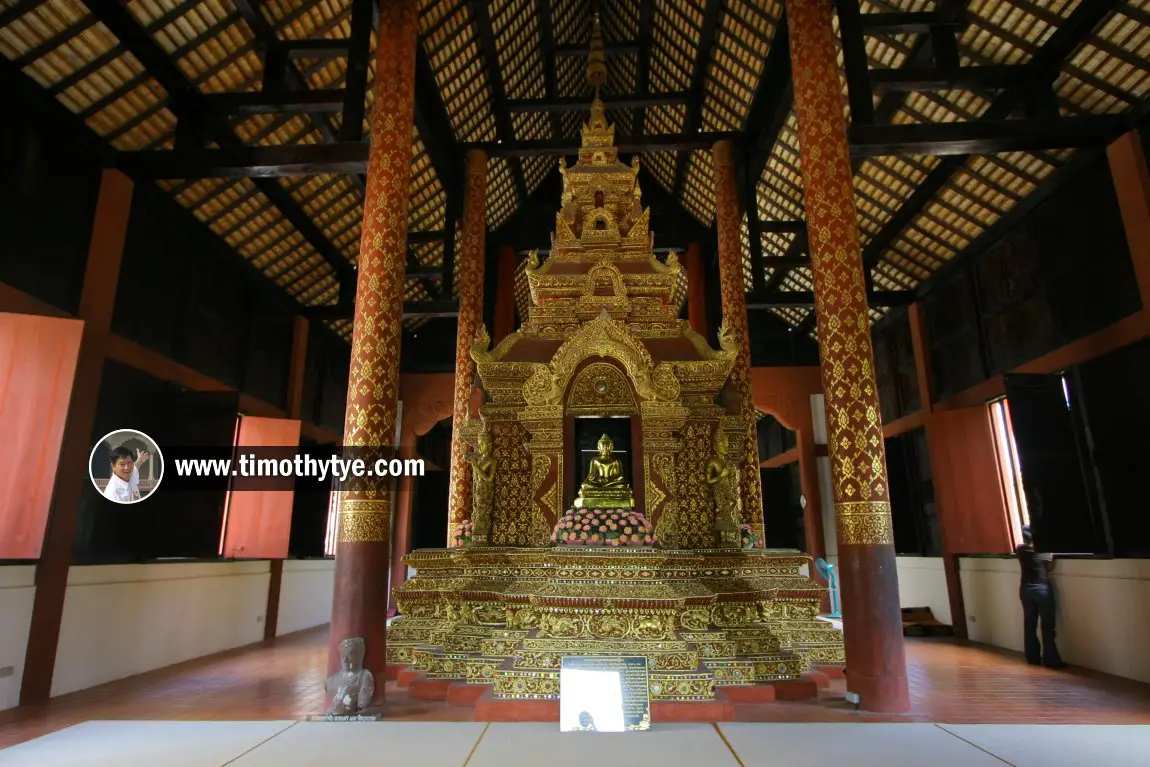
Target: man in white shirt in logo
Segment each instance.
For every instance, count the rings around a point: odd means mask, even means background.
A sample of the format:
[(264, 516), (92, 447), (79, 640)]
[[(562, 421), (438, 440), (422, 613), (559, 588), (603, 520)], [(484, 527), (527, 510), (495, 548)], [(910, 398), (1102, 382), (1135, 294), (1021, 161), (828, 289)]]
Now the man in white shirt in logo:
[(127, 504), (140, 500), (138, 465), (146, 461), (149, 454), (141, 450), (138, 459), (134, 459), (132, 453), (128, 448), (121, 446), (112, 450), (110, 456), (112, 474), (104, 491), (104, 496), (114, 502)]

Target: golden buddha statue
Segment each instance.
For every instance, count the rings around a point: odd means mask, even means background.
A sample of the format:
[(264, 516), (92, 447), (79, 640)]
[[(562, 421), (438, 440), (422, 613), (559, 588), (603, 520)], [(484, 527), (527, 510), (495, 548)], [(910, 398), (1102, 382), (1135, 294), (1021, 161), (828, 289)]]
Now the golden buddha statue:
[(591, 461), (587, 477), (580, 487), (579, 494), (574, 503), (575, 508), (632, 508), (634, 504), (632, 490), (624, 477), (622, 461), (612, 456), (614, 446), (612, 440), (604, 433), (597, 443), (599, 455)]
[(716, 546), (720, 548), (741, 548), (741, 534), (740, 527), (742, 519), (741, 474), (738, 466), (728, 458), (728, 437), (721, 430), (717, 430), (714, 439), (714, 453), (707, 463), (705, 471), (705, 481), (711, 489), (715, 507), (715, 515), (713, 528)]

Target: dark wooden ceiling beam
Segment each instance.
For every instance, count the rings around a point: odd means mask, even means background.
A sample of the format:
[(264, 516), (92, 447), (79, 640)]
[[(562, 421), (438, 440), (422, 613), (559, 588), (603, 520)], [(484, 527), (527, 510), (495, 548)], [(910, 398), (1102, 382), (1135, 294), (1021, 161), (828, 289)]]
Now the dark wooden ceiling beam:
[(286, 40), (281, 44), (289, 58), (324, 59), (347, 57), (352, 40), (348, 38), (310, 38), (312, 39)]
[[(627, 154), (668, 151), (690, 151), (700, 149), (709, 149), (718, 141), (728, 139), (740, 139), (743, 135), (738, 132), (717, 132), (697, 133), (658, 134), (641, 136), (628, 136), (616, 137), (615, 144), (619, 152)], [(487, 142), (464, 144), (464, 148), (481, 148), (491, 157), (512, 157), (566, 155), (576, 155), (580, 148), (579, 137), (566, 137), (558, 139), (505, 141), (498, 143)]]
[(116, 167), (136, 178), (159, 179), (249, 178), (259, 179), (292, 176), (306, 176), (337, 173), (348, 175), (365, 173), (370, 147), (364, 143), (354, 143), (251, 146), (234, 145), (219, 149), (166, 150), (118, 152), (115, 162)]
[[(746, 309), (751, 310), (762, 310), (772, 308), (814, 306), (815, 300), (813, 291), (770, 290), (763, 293), (748, 293), (746, 297)], [(869, 291), (867, 295), (868, 305), (872, 307), (888, 307), (905, 306), (913, 303), (916, 299), (915, 291)]]
[(1123, 114), (1073, 118), (1031, 119), (895, 125), (852, 125), (850, 129), (851, 154), (857, 157), (889, 155), (976, 155), (1020, 151), (1034, 151), (1103, 146), (1134, 127), (1134, 122)]
[(759, 225), (760, 231), (765, 233), (796, 234), (806, 233), (806, 222), (802, 220), (760, 220)]
[(859, 0), (839, 0), (837, 7), (844, 64), (845, 77), (847, 82), (851, 124), (874, 124), (875, 115), (869, 58), (866, 49)]
[[(653, 45), (653, 0), (640, 0), (639, 19), (640, 41), (640, 48), (638, 56), (638, 69), (636, 75), (636, 88), (638, 96), (645, 99), (649, 94), (650, 56)], [(634, 127), (636, 134), (646, 134), (646, 104), (636, 109)]]
[[(114, 0), (84, 0), (85, 5), (158, 82), (170, 96), (172, 109), (178, 118), (185, 115), (203, 114), (204, 125), (213, 140), (226, 149), (242, 148), (242, 142), (235, 134), (226, 120), (207, 114), (202, 96), (181, 71), (124, 6)], [(290, 193), (277, 182), (269, 179), (257, 179), (255, 183), (286, 219), (333, 269), (341, 281), (354, 281), (354, 270), (342, 253), (327, 239), (311, 219), (292, 198)]]
[[(535, 0), (535, 12), (540, 35), (540, 41), (543, 61), (545, 101), (552, 102), (556, 100), (558, 91), (556, 79), (557, 75), (557, 68), (554, 33), (551, 11), (551, 0)], [(549, 117), (553, 137), (559, 137), (562, 133), (562, 124), (559, 115), (553, 112)], [(517, 111), (515, 106), (510, 106), (518, 102), (510, 101), (509, 106), (513, 111)]]
[(752, 145), (749, 171), (754, 178), (760, 179), (773, 148), (793, 106), (793, 87), (788, 27), (785, 13), (777, 24), (769, 52), (744, 125), (744, 131)]
[(966, 23), (960, 18), (946, 18), (933, 11), (899, 12), (867, 13), (861, 14), (861, 25), (863, 32), (869, 35), (922, 34), (929, 34), (932, 28), (939, 26), (961, 27)]
[(348, 43), (345, 84), (340, 126), (340, 140), (345, 141), (362, 141), (363, 136), (367, 83), (371, 52), (371, 36), (374, 25), (374, 13), (377, 9), (376, 0), (352, 0), (352, 13)]
[[(262, 0), (234, 0), (236, 8), (255, 36), (257, 50), (261, 50), (265, 69), (263, 90), (279, 95), (281, 86), (285, 91), (304, 92), (310, 89), (307, 79), (300, 70), (294, 60), (290, 60), (284, 42), (280, 40), (275, 28), (266, 18), (260, 8)], [(326, 115), (307, 112), (308, 120), (326, 143), (337, 143), (341, 138), (336, 128)], [(366, 78), (362, 82), (348, 83), (358, 89), (359, 109), (361, 115), (366, 94)], [(362, 175), (352, 175), (351, 180), (354, 187), (362, 194), (366, 192), (366, 178)], [(356, 94), (349, 88), (344, 96), (344, 104), (354, 101)], [(365, 0), (353, 0), (362, 6)], [(354, 74), (349, 67), (349, 75)]]
[[(690, 96), (685, 123), (685, 132), (689, 134), (701, 131), (702, 121), (702, 105), (705, 94), (706, 75), (716, 37), (715, 33), (722, 4), (721, 0), (707, 0), (703, 12), (703, 18), (689, 91)], [(681, 197), (686, 178), (690, 160), (690, 154), (681, 154), (676, 159), (675, 175), (672, 190), (672, 196), (677, 199)]]
[(959, 90), (998, 90), (1026, 86), (1031, 73), (1025, 65), (987, 65), (952, 68), (920, 67), (877, 68), (869, 70), (869, 80), (873, 86), (898, 91)]
[(326, 89), (321, 90), (265, 92), (261, 91), (238, 93), (219, 93), (205, 94), (203, 99), (206, 109), (213, 113), (223, 115), (246, 115), (284, 113), (294, 114), (303, 113), (338, 112), (343, 109), (345, 97), (345, 89)]
[[(493, 108), (498, 139), (504, 144), (514, 140), (515, 134), (501, 71), (497, 48), (487, 0), (472, 0), (471, 7), (472, 16), (478, 35), (478, 40), (486, 62), (486, 72), (494, 103)], [(520, 204), (527, 199), (528, 193), (521, 161), (509, 163), (514, 184), (518, 194)]]
[(462, 153), (455, 139), (452, 124), (431, 66), (423, 49), (420, 45), (416, 53), (416, 69), (414, 121), (437, 177), (445, 189), (462, 188), (463, 178)]
[[(605, 54), (612, 55), (640, 53), (642, 49), (641, 41), (632, 40), (628, 41), (604, 41), (603, 46)], [(555, 56), (586, 56), (590, 52), (587, 43), (568, 43), (555, 45)]]
[[(690, 103), (691, 95), (687, 92), (669, 92), (657, 94), (622, 94), (602, 95), (601, 99), (606, 107), (615, 109), (632, 108), (640, 109), (657, 106), (670, 105), (678, 105)], [(571, 97), (513, 100), (506, 102), (511, 112), (529, 112), (588, 111), (592, 100), (582, 96)]]
[(44, 4), (47, 0), (18, 0), (14, 5), (0, 12), (0, 27), (5, 26), (15, 21)]
[[(403, 304), (403, 319), (419, 319), (452, 318), (458, 317), (459, 311), (458, 302), (453, 300), (434, 300), (430, 301), (408, 301)], [(345, 304), (340, 304), (305, 308), (303, 312), (304, 316), (313, 320), (328, 320), (352, 319), (354, 315), (354, 304)]]
[[(1028, 70), (1027, 82), (1052, 81), (1064, 62), (1092, 33), (1095, 28), (1120, 5), (1120, 0), (1099, 0), (1095, 2), (1079, 4), (1025, 66)], [(948, 183), (953, 175), (966, 164), (969, 155), (958, 154), (945, 157), (927, 176), (911, 196), (863, 249), (862, 258), (868, 286), (872, 283), (871, 271), (880, 262), (888, 247), (919, 215)], [(1004, 120), (1026, 101), (1026, 92), (1021, 89), (1012, 89), (998, 96), (981, 116), (983, 120)]]

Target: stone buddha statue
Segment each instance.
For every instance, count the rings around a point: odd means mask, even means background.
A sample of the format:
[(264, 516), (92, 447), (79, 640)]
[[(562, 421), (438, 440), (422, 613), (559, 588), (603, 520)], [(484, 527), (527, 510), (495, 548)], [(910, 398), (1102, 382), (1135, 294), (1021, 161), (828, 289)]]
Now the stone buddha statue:
[(355, 715), (371, 705), (375, 687), (374, 678), (371, 672), (363, 668), (365, 653), (365, 642), (362, 637), (344, 638), (340, 644), (340, 670), (327, 679), (325, 689), (330, 701), (325, 714), (341, 716)]
[(604, 433), (597, 443), (599, 455), (591, 461), (587, 477), (580, 487), (579, 494), (574, 503), (575, 508), (632, 508), (634, 504), (632, 491), (624, 476), (622, 461), (612, 455), (614, 445), (611, 439)]

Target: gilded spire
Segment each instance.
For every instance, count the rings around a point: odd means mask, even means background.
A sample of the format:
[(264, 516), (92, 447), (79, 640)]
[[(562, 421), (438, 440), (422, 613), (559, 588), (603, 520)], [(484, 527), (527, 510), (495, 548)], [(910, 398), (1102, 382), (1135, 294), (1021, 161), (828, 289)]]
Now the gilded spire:
[(607, 76), (607, 69), (600, 26), (599, 13), (595, 12), (588, 60), (587, 77), (589, 84), (596, 88), (596, 94), (598, 94), (598, 88), (606, 82)]

